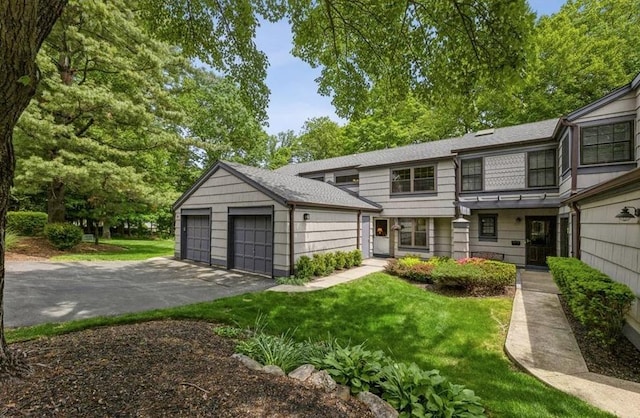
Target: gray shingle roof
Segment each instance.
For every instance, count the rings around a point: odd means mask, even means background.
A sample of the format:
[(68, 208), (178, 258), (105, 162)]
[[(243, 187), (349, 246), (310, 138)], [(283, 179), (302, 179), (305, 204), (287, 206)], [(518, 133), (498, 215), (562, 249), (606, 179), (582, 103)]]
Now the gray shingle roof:
[(333, 185), (315, 180), (279, 173), (273, 171), (225, 161), (219, 161), (199, 178), (189, 190), (184, 193), (173, 205), (174, 211), (216, 171), (221, 168), (225, 169), (283, 204), (298, 204), (305, 205), (367, 210), (379, 212), (382, 208), (375, 203), (367, 201)]
[(321, 172), (354, 167), (362, 168), (416, 161), (442, 158), (452, 156), (454, 151), (463, 151), (477, 148), (497, 146), (529, 141), (552, 138), (559, 119), (550, 119), (543, 121), (501, 128), (496, 128), (492, 134), (477, 137), (475, 133), (468, 133), (461, 137), (444, 139), (430, 142), (337, 157), (328, 159), (288, 165), (280, 168), (276, 171), (283, 174), (296, 175), (303, 173)]

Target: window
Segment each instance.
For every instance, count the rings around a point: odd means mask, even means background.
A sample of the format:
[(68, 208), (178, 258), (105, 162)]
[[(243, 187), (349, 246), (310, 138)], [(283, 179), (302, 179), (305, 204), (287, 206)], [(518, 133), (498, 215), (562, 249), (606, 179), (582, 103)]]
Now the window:
[(335, 183), (338, 184), (344, 185), (357, 184), (359, 183), (359, 174), (357, 173), (355, 174), (336, 176), (335, 179)]
[(377, 219), (375, 222), (375, 232), (376, 236), (385, 237), (387, 237), (388, 231), (388, 221), (385, 219)]
[(484, 241), (497, 241), (497, 214), (480, 214), (479, 217), (479, 240)]
[(531, 152), (528, 153), (528, 187), (544, 187), (555, 186), (557, 177), (556, 170), (556, 151), (553, 149)]
[(428, 248), (427, 218), (399, 218), (400, 234), (399, 246), (404, 247)]
[(482, 190), (482, 165), (483, 161), (481, 157), (475, 159), (461, 160), (461, 191), (475, 191)]
[(632, 133), (633, 121), (596, 126), (582, 128), (581, 139), (581, 163), (586, 165), (591, 164), (599, 164), (628, 161), (632, 160), (632, 150), (633, 146)]
[(570, 154), (569, 139), (569, 135), (566, 135), (562, 141), (561, 146), (561, 169), (562, 173), (566, 172), (570, 167)]
[(426, 166), (420, 167), (391, 170), (391, 193), (410, 193), (435, 191), (435, 166)]

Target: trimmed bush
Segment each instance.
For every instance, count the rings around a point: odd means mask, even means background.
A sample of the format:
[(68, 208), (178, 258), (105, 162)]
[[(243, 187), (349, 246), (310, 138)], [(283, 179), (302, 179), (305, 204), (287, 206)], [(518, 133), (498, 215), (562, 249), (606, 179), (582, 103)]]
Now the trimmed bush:
[(302, 256), (296, 261), (295, 272), (295, 278), (300, 280), (309, 281), (313, 275), (314, 271), (313, 263), (310, 257), (306, 256)]
[(444, 262), (439, 262), (434, 268), (432, 272), (432, 279), (437, 286), (460, 288), (470, 293), (483, 292), (498, 293), (503, 291), (504, 287), (515, 284), (516, 272), (515, 265), (501, 262), (476, 258), (471, 258), (455, 261), (451, 260)]
[(51, 224), (47, 224), (44, 229), (44, 234), (48, 241), (58, 249), (65, 250), (72, 248), (77, 245), (82, 241), (83, 231), (80, 227), (71, 224), (63, 223), (55, 223)]
[(7, 229), (10, 229), (18, 235), (27, 236), (34, 236), (39, 235), (43, 232), (44, 228), (47, 223), (47, 214), (42, 212), (36, 212), (21, 211), (17, 212), (7, 212)]
[(363, 260), (361, 250), (357, 249), (350, 252), (351, 258), (351, 262), (352, 266), (359, 266), (361, 265)]
[(599, 340), (602, 344), (611, 347), (622, 337), (622, 328), (625, 322), (625, 316), (629, 311), (634, 300), (635, 296), (629, 287), (621, 283), (615, 282), (608, 276), (598, 270), (575, 258), (548, 257), (547, 262), (555, 282), (562, 292), (572, 313), (578, 321), (587, 327), (589, 334)]
[(344, 251), (338, 251), (334, 253), (335, 259), (335, 268), (338, 269), (344, 269), (347, 263), (347, 255)]
[(323, 253), (315, 253), (312, 257), (314, 276), (320, 277), (325, 276), (328, 269), (327, 262), (326, 258)]

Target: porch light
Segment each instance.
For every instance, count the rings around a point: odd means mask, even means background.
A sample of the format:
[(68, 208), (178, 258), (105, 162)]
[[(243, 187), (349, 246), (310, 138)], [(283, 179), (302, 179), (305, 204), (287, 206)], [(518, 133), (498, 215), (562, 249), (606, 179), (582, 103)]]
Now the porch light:
[[(630, 206), (626, 206), (621, 209), (620, 213), (615, 216), (618, 219), (623, 221), (624, 222), (631, 220), (637, 217), (640, 217), (640, 209)], [(628, 212), (631, 209), (633, 209), (633, 213)]]
[(310, 218), (310, 214), (308, 213), (304, 213), (303, 215), (303, 219), (304, 221), (308, 221)]

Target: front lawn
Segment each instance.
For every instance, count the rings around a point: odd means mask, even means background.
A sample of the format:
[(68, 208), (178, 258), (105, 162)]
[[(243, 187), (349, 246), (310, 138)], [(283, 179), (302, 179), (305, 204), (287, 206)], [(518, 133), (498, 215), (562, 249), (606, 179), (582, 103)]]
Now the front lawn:
[(108, 261), (143, 260), (155, 257), (161, 257), (173, 255), (174, 245), (174, 240), (144, 240), (122, 239), (111, 239), (109, 240), (100, 240), (100, 250), (93, 252), (87, 252), (87, 248), (91, 248), (91, 244), (83, 244), (83, 252), (75, 253), (71, 249), (69, 254), (55, 256), (50, 259), (60, 261)]
[(250, 294), (200, 304), (110, 318), (97, 318), (56, 325), (45, 325), (8, 331), (8, 338), (12, 341), (46, 335), (52, 335), (97, 326), (164, 318), (197, 319), (233, 324), (243, 327), (252, 326), (259, 315), (264, 315), (269, 322), (267, 330), (277, 335), (294, 327), (296, 339), (326, 339), (329, 335), (343, 342), (351, 341), (354, 345), (366, 340), (369, 349), (382, 349), (397, 361), (414, 362), (426, 369), (437, 368), (454, 383), (464, 384), (481, 396), (490, 416), (509, 417), (543, 417), (558, 416), (591, 417), (610, 416), (573, 397), (544, 385), (532, 377), (515, 369), (502, 351), (512, 305), (511, 299), (503, 297), (489, 298), (452, 298), (428, 292), (381, 272), (357, 281), (318, 292), (292, 294), (269, 292)]

